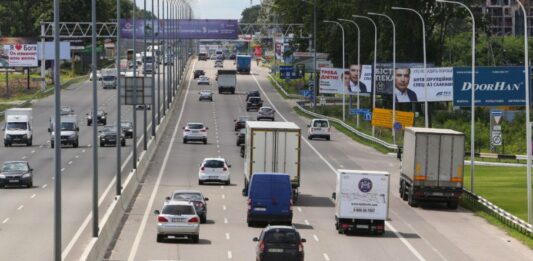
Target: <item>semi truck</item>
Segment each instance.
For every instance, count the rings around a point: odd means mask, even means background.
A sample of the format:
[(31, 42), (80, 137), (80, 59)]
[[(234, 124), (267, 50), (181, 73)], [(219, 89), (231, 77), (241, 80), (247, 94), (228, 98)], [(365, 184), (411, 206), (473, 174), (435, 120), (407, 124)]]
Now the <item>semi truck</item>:
[(385, 229), (385, 222), (388, 217), (390, 176), (388, 172), (376, 171), (338, 169), (337, 173), (336, 192), (333, 193), (332, 197), (335, 201), (335, 227), (339, 234), (346, 234), (350, 232), (361, 232), (380, 235), (384, 233)]
[(402, 199), (408, 201), (409, 206), (417, 207), (420, 202), (446, 202), (448, 209), (456, 209), (463, 189), (463, 174), (465, 137), (463, 133), (448, 129), (422, 128), (411, 127), (405, 129), (399, 192)]
[(251, 69), (251, 56), (249, 55), (237, 55), (236, 58), (236, 68), (239, 73), (244, 73), (249, 74)]
[(218, 90), (219, 94), (226, 92), (228, 92), (235, 95), (235, 91), (237, 82), (237, 78), (236, 76), (237, 72), (234, 70), (218, 70), (217, 75), (217, 80)]
[(301, 130), (294, 122), (272, 122), (246, 121), (245, 151), (244, 174), (244, 183), (243, 196), (248, 189), (249, 181), (254, 173), (285, 173), (290, 176), (293, 193), (292, 192), (293, 201), (296, 202), (298, 197), (298, 192), (300, 185)]
[(11, 146), (13, 144), (24, 144), (27, 146), (32, 146), (33, 131), (32, 130), (32, 108), (12, 108), (4, 111), (5, 119), (5, 124), (2, 129), (4, 132), (4, 146), (7, 147)]

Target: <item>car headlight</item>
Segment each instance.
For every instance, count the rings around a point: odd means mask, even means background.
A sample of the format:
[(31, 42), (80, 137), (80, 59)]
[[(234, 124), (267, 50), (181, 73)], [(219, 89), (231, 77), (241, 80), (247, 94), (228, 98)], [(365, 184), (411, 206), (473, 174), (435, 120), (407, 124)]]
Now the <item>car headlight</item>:
[(76, 139), (77, 137), (77, 135), (75, 134), (72, 135), (68, 138), (72, 139)]
[(23, 175), (22, 178), (30, 178), (31, 176), (31, 174), (29, 173), (27, 173)]
[(26, 135), (25, 133), (22, 137), (23, 139), (27, 139), (28, 137), (27, 133)]
[(87, 117), (89, 120), (92, 119), (92, 116), (87, 116)]
[(0, 174), (0, 179), (4, 179), (7, 177), (3, 174)]
[(7, 139), (11, 138), (11, 135), (10, 134), (6, 134), (5, 138), (6, 136), (6, 140)]
[(107, 117), (105, 116), (101, 116), (102, 119), (105, 119)]

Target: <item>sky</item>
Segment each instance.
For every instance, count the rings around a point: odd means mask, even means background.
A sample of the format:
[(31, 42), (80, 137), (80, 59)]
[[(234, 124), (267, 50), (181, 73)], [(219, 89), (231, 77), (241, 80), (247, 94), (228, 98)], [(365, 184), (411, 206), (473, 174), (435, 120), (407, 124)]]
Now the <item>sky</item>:
[[(196, 19), (240, 19), (242, 11), (246, 8), (251, 7), (251, 1), (253, 5), (260, 4), (260, 0), (188, 0), (191, 4)], [(144, 4), (144, 0), (136, 0), (136, 3), (139, 8), (143, 8)], [(147, 6), (147, 10), (151, 10), (152, 0), (146, 0)], [(161, 0), (160, 3), (161, 3), (165, 0)]]

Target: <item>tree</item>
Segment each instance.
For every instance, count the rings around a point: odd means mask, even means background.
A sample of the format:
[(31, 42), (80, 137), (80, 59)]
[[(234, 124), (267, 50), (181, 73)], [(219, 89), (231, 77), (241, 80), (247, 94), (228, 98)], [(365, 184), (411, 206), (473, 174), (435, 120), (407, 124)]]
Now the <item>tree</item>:
[(240, 21), (242, 23), (256, 23), (258, 19), (261, 8), (261, 5), (254, 5), (254, 6), (244, 9), (241, 14), (242, 17)]

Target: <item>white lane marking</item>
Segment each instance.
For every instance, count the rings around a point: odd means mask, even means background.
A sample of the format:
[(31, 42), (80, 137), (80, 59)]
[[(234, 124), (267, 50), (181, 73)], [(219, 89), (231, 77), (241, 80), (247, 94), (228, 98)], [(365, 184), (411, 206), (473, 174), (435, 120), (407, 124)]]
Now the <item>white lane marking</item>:
[(305, 224), (309, 226), (310, 224), (308, 220), (306, 220), (308, 219), (304, 220)]
[(325, 253), (323, 253), (323, 256), (326, 261), (330, 261), (330, 260), (329, 256)]
[(27, 156), (23, 156), (22, 158), (23, 160), (27, 158)]
[(85, 153), (87, 151), (84, 149), (83, 148), (82, 153)]
[(45, 145), (40, 145), (39, 148), (43, 148), (44, 146)]
[(224, 218), (224, 223), (227, 224), (228, 223), (228, 219), (226, 218)]
[(225, 194), (223, 194), (221, 195), (222, 199), (225, 199)]
[[(425, 260), (415, 248), (391, 225), (387, 222), (385, 222), (386, 227), (393, 231), (394, 233), (401, 241), (411, 252), (418, 260)], [(319, 157), (337, 176), (337, 171), (333, 166), (317, 149), (306, 139), (302, 139)], [(271, 105), (276, 112), (284, 121), (288, 121), (280, 112), (272, 102), (264, 90), (259, 83), (256, 77), (252, 73), (252, 76), (260, 90), (262, 91), (265, 97)], [(324, 258), (328, 255), (324, 254)], [(329, 258), (325, 260), (329, 260)]]
[(91, 147), (91, 144), (86, 145), (89, 147)]
[(20, 205), (17, 209), (18, 210), (20, 210), (24, 208), (24, 205)]
[(64, 172), (65, 170), (65, 168), (63, 168), (62, 167), (61, 172)]
[(79, 157), (79, 155), (76, 155), (75, 158), (78, 159)]
[(32, 154), (35, 153), (35, 150), (32, 150), (31, 152)]
[(36, 194), (33, 194), (30, 198), (32, 199), (36, 197)]
[(45, 184), (41, 187), (44, 188), (48, 187), (47, 186), (47, 184)]
[(297, 207), (297, 210), (300, 212), (302, 212), (302, 209), (299, 207)]
[(226, 205), (223, 205), (222, 208), (225, 212), (226, 209)]
[(232, 252), (230, 251), (227, 252), (228, 259), (232, 259)]
[(230, 234), (229, 233), (225, 233), (227, 241), (228, 240), (230, 240)]
[(223, 189), (224, 189), (224, 186), (222, 184), (220, 188)]
[(316, 242), (319, 242), (319, 239), (316, 234), (313, 234), (313, 236)]
[(2, 224), (4, 224), (8, 222), (9, 220), (9, 218), (7, 218), (3, 220)]
[(72, 161), (70, 161), (69, 160), (68, 165), (71, 165), (72, 163)]
[[(182, 118), (185, 106), (188, 100), (187, 98), (192, 80), (192, 76), (191, 74), (188, 84), (180, 112), (171, 139), (170, 144), (165, 155), (164, 159), (162, 164), (153, 190), (144, 213), (143, 218), (140, 225), (128, 258), (128, 261), (134, 261), (143, 234), (145, 229), (148, 217), (152, 209), (156, 194), (159, 188), (160, 183), (165, 170), (169, 159), (170, 153), (175, 143), (176, 135), (180, 125), (181, 119)], [(192, 67), (193, 68), (195, 67), (196, 61), (195, 61)]]

